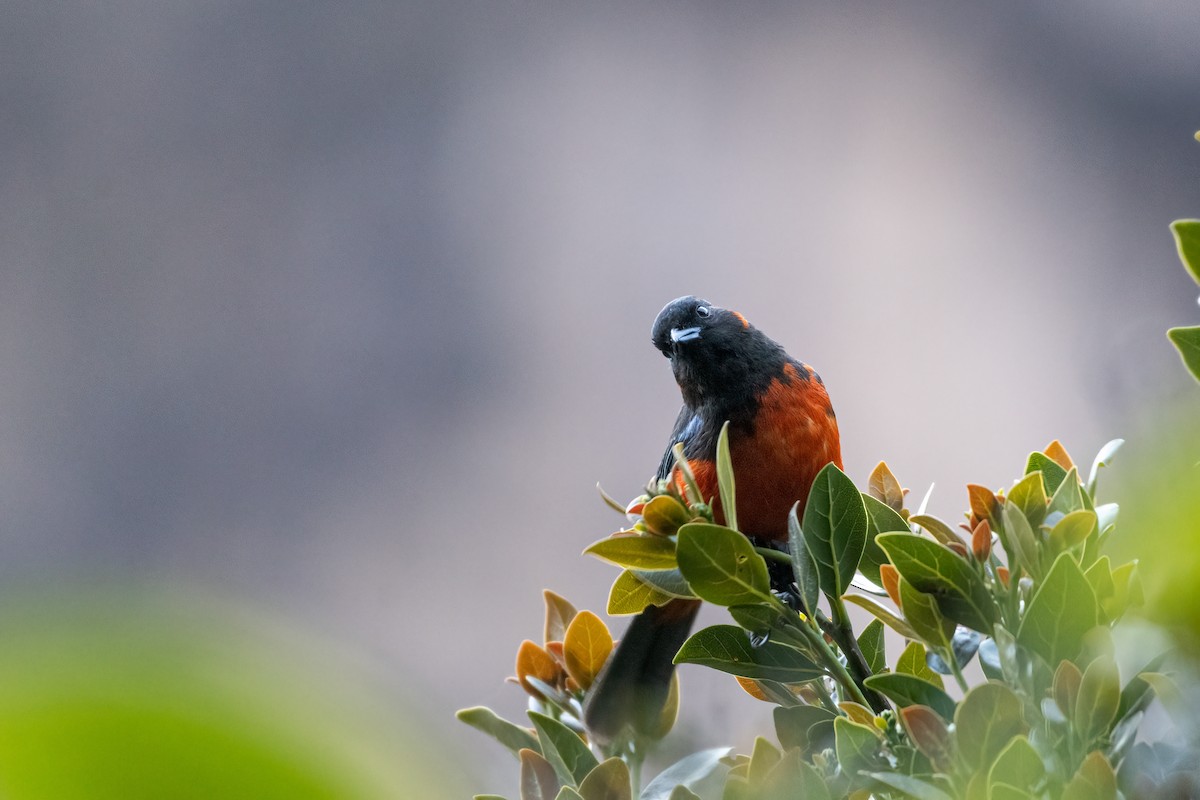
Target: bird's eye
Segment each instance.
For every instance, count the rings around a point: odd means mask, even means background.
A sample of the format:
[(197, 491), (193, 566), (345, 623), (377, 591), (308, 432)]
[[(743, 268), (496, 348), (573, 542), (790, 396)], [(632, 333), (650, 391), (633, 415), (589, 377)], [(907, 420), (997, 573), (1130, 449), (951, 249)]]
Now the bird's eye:
[(711, 309), (706, 306), (698, 306), (695, 313), (700, 317), (706, 318), (711, 315)]

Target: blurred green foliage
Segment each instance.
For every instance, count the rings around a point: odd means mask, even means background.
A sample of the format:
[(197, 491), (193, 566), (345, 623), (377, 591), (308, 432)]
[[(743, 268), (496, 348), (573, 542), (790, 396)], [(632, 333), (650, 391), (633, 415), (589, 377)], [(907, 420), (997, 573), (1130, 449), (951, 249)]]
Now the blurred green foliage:
[(1162, 414), (1157, 429), (1148, 432), (1136, 446), (1129, 449), (1127, 466), (1111, 479), (1110, 492), (1121, 499), (1122, 521), (1109, 546), (1115, 560), (1138, 556), (1147, 600), (1139, 614), (1170, 629), (1181, 646), (1194, 656), (1200, 656), (1200, 397), (1189, 398), (1175, 413)]
[(238, 607), (176, 592), (73, 591), (6, 597), (0, 622), (0, 797), (112, 800), (149, 798), (374, 798), (463, 796), (398, 723), (403, 717), (398, 702), (391, 709), (360, 669), (338, 657), (327, 644), (308, 641)]

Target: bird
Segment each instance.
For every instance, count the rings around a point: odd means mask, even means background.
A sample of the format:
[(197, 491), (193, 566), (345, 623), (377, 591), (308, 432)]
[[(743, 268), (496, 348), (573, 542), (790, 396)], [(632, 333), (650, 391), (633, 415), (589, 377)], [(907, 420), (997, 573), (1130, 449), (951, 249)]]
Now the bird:
[[(668, 303), (655, 318), (651, 332), (653, 346), (669, 360), (683, 403), (655, 477), (683, 486), (683, 478), (672, 450), (679, 443), (704, 501), (711, 499), (714, 522), (725, 524), (717, 483), (716, 448), (722, 426), (729, 421), (729, 449), (737, 492), (738, 529), (764, 545), (786, 548), (789, 512), (797, 502), (800, 516), (815, 476), (830, 462), (842, 468), (840, 437), (836, 416), (823, 381), (811, 366), (790, 356), (781, 345), (765, 335), (741, 314), (693, 296), (683, 296)], [(700, 606), (699, 600), (674, 599), (661, 606), (651, 605), (635, 616), (584, 700), (584, 723), (594, 741), (602, 744), (654, 731), (669, 694), (676, 654), (688, 636)], [(791, 583), (791, 569), (773, 570), (772, 583), (778, 590)]]

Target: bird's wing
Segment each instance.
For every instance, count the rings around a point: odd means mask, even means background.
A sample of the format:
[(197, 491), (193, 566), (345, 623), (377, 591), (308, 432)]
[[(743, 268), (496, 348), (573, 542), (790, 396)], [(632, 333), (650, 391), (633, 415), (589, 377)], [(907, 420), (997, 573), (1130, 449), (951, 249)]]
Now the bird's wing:
[(675, 444), (682, 442), (686, 444), (700, 429), (701, 421), (699, 415), (685, 404), (681, 408), (669, 441), (659, 466), (655, 479), (660, 480), (668, 478), (674, 469), (675, 463), (672, 450)]

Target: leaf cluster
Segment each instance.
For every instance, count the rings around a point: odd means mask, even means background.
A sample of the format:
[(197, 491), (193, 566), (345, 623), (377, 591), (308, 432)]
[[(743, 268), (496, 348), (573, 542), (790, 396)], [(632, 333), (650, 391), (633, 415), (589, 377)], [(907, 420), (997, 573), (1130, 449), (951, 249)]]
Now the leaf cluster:
[[(1200, 220), (1178, 220), (1171, 225), (1180, 259), (1185, 269), (1197, 284), (1200, 284)], [(1200, 326), (1182, 326), (1169, 329), (1167, 335), (1176, 347), (1185, 366), (1196, 379), (1200, 382)]]
[[(767, 800), (778, 797), (859, 798), (1111, 798), (1146, 779), (1147, 745), (1134, 745), (1140, 722), (1152, 698), (1178, 692), (1158, 657), (1133, 676), (1119, 674), (1110, 631), (1142, 597), (1136, 562), (1113, 565), (1102, 549), (1117, 523), (1117, 507), (1096, 502), (1099, 476), (1122, 444), (1118, 439), (1100, 450), (1085, 477), (1059, 442), (1029, 456), (1022, 477), (1006, 490), (967, 486), (967, 510), (957, 526), (906, 504), (906, 491), (885, 463), (875, 467), (863, 492), (832, 463), (819, 472), (806, 501), (791, 510), (788, 553), (757, 546), (736, 529), (736, 490), (727, 448), (718, 447), (718, 481), (729, 526), (714, 524), (707, 504), (683, 483), (659, 482), (623, 510), (632, 524), (586, 549), (621, 568), (609, 597), (609, 614), (627, 614), (683, 596), (726, 608), (732, 620), (697, 631), (681, 647), (675, 660), (730, 673), (750, 695), (774, 705), (775, 744), (761, 737), (749, 756), (711, 750), (669, 768), (638, 794), (640, 764), (649, 742), (634, 736), (607, 750), (589, 744), (579, 705), (614, 644), (602, 621), (548, 592), (545, 642), (522, 644), (515, 679), (531, 695), (533, 728), (515, 726), (480, 708), (461, 712), (464, 720), (491, 735), (520, 756), (523, 798), (711, 798), (715, 800)], [(795, 581), (786, 587), (772, 586), (767, 559), (788, 563)], [(868, 611), (871, 621), (856, 631), (846, 607)], [(976, 661), (985, 680), (968, 682), (965, 667)], [(673, 722), (679, 697), (677, 687), (665, 715)], [(885, 649), (898, 636), (904, 643), (893, 659)]]

